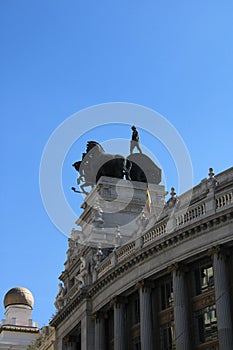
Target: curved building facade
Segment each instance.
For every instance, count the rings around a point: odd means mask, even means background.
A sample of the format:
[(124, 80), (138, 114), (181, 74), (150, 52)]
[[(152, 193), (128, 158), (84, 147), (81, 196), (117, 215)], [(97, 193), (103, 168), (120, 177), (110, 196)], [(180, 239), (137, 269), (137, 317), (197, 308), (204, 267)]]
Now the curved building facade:
[[(59, 291), (55, 303), (57, 311), (50, 324), (56, 328), (56, 350), (140, 350), (199, 350), (233, 350), (233, 344), (233, 223), (233, 167), (215, 176), (211, 168), (207, 178), (189, 191), (177, 197), (173, 188), (169, 201), (164, 201), (166, 193), (163, 186), (159, 185), (150, 186), (150, 213), (143, 209), (148, 199), (146, 185), (141, 183), (135, 185), (132, 200), (125, 208), (105, 215), (104, 205), (113, 198), (115, 180), (102, 178), (86, 199), (82, 206), (83, 212), (77, 222), (82, 227), (82, 231), (73, 230), (70, 238), (65, 268), (60, 277)], [(127, 190), (127, 180), (117, 189), (125, 194)], [(101, 194), (98, 204), (95, 195)], [(132, 221), (126, 220), (132, 216)], [(124, 220), (124, 226), (119, 225)]]

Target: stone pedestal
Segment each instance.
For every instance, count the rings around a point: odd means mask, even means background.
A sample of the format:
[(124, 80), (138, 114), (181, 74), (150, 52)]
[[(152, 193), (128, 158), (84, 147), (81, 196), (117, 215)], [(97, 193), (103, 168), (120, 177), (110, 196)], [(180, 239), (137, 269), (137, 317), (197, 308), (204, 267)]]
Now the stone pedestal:
[(140, 224), (142, 220), (142, 214), (144, 210), (146, 216), (153, 216), (154, 219), (159, 217), (164, 207), (164, 199), (166, 195), (165, 189), (163, 185), (149, 184), (148, 186), (151, 199), (151, 213), (145, 212), (146, 198), (146, 192), (147, 184), (141, 182), (131, 181), (107, 177), (101, 177), (96, 186), (87, 196), (82, 206), (84, 211), (76, 222), (76, 224), (82, 227), (82, 233), (80, 237), (79, 243), (95, 246), (101, 245), (101, 247), (115, 247), (116, 241), (120, 236), (120, 246), (131, 240), (141, 233), (140, 231), (146, 229), (144, 223)]

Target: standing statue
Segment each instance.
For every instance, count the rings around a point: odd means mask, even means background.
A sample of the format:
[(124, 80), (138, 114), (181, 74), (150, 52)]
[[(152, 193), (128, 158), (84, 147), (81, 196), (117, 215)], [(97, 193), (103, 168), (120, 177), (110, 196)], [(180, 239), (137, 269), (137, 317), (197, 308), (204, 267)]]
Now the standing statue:
[(81, 261), (79, 274), (76, 277), (75, 275), (75, 280), (78, 284), (79, 285), (79, 289), (83, 288), (85, 285), (85, 277), (88, 273), (88, 271), (86, 265), (86, 260), (85, 258), (81, 256), (80, 258), (80, 262)]
[(130, 154), (133, 154), (133, 151), (135, 147), (137, 148), (140, 153), (142, 153), (142, 151), (139, 145), (139, 134), (135, 126), (132, 126), (131, 128), (133, 132), (132, 133), (132, 138), (130, 144)]

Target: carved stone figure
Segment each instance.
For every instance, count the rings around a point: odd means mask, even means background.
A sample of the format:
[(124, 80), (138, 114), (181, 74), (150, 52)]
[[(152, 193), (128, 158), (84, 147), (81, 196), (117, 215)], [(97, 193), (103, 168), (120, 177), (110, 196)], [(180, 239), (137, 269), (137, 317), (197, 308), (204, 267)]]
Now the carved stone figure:
[(209, 188), (213, 189), (219, 185), (219, 183), (217, 179), (215, 178), (213, 168), (209, 168), (209, 173), (208, 184)]
[(97, 200), (94, 206), (94, 214), (93, 223), (96, 227), (100, 227), (104, 222), (102, 215), (103, 217), (103, 211), (98, 200)]
[(84, 287), (85, 285), (85, 278), (88, 273), (88, 271), (86, 267), (86, 259), (84, 257), (80, 257), (80, 261), (81, 261), (79, 274), (76, 277), (75, 275), (75, 280), (79, 285), (79, 287), (80, 289)]
[(62, 309), (64, 305), (64, 301), (65, 289), (62, 284), (63, 283), (59, 283), (59, 289), (56, 297), (55, 302), (54, 304), (57, 310), (58, 310)]

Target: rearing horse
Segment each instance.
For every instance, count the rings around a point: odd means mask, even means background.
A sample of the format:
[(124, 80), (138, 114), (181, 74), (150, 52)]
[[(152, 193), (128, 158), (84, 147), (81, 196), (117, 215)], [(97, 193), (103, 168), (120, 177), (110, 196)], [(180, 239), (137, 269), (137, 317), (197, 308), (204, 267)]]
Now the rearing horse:
[[(81, 189), (85, 194), (89, 193), (83, 187), (93, 186), (97, 183), (101, 176), (105, 176), (123, 179), (125, 175), (127, 180), (130, 180), (130, 170), (132, 165), (130, 161), (126, 158), (121, 155), (114, 155), (105, 153), (103, 147), (98, 143), (94, 141), (88, 141), (86, 148), (86, 153), (83, 153), (82, 161), (76, 162), (73, 165), (80, 175), (77, 180), (78, 186), (79, 184)], [(84, 183), (80, 185), (81, 181)], [(71, 189), (75, 190), (74, 188)]]

